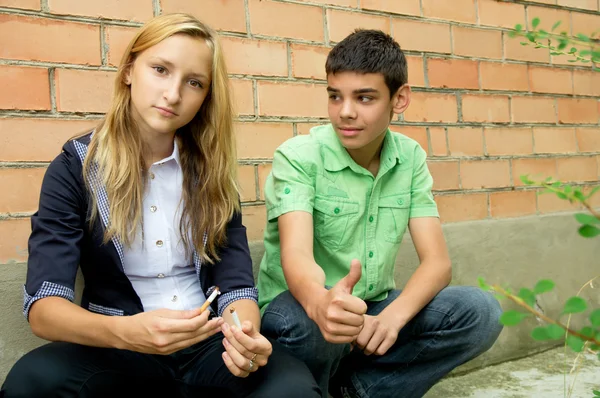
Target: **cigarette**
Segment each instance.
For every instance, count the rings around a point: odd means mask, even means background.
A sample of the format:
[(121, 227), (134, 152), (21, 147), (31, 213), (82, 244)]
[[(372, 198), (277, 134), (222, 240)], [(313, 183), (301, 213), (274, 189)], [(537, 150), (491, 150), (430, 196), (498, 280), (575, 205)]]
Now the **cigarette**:
[(215, 289), (209, 297), (201, 307), (200, 310), (201, 313), (204, 312), (213, 301), (216, 297), (216, 296), (220, 294), (219, 288), (217, 287), (215, 287)]
[(241, 330), (242, 328), (239, 318), (236, 311), (234, 307), (231, 307), (230, 309), (230, 313), (236, 326)]

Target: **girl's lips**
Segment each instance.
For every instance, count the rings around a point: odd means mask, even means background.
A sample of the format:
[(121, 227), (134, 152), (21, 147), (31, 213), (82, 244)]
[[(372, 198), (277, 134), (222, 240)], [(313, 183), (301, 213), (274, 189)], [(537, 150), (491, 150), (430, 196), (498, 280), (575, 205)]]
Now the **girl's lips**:
[(159, 107), (155, 107), (161, 115), (162, 115), (166, 117), (173, 117), (178, 115), (173, 112), (165, 108)]

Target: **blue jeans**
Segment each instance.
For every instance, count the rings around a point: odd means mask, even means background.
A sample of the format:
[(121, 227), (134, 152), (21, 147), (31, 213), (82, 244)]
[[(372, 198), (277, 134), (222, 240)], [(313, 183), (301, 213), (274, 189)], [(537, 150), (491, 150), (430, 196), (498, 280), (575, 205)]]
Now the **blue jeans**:
[[(269, 304), (263, 316), (261, 331), (265, 335), (277, 340), (294, 355), (306, 363), (320, 386), (324, 398), (328, 391), (335, 397), (421, 397), (439, 380), (457, 366), (474, 358), (487, 350), (493, 345), (502, 329), (499, 319), (502, 310), (495, 298), (490, 294), (474, 287), (446, 287), (400, 331), (396, 343), (382, 356), (373, 355), (367, 356), (357, 349), (351, 350), (349, 344), (333, 344), (325, 341), (316, 323), (309, 318), (303, 308), (288, 291), (282, 293)], [(400, 295), (400, 290), (389, 291), (388, 299), (377, 302), (368, 302), (367, 315), (377, 315)]]

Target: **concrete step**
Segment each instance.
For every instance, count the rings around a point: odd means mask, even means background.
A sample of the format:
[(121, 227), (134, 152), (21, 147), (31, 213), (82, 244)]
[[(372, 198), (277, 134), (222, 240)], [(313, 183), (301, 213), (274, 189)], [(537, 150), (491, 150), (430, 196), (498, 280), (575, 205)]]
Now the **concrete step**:
[[(569, 350), (565, 351), (564, 347), (559, 347), (536, 355), (473, 371), (469, 373), (445, 378), (427, 393), (426, 398), (526, 398), (537, 397), (552, 398), (567, 397), (569, 389), (573, 388), (571, 397), (593, 397), (592, 389), (600, 390), (600, 361), (596, 355), (590, 354), (581, 355), (578, 359), (576, 354)], [(577, 366), (574, 365), (577, 357)]]

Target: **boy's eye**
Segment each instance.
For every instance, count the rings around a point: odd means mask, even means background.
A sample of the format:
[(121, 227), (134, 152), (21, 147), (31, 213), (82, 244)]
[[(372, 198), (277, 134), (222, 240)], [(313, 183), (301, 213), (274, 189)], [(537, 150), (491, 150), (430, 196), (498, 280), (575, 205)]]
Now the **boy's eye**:
[(360, 96), (359, 99), (360, 102), (368, 102), (372, 100), (374, 98), (367, 96)]
[(334, 94), (330, 94), (329, 97), (329, 99), (334, 100), (338, 100), (340, 97), (338, 95)]
[(153, 68), (157, 73), (162, 74), (166, 73), (166, 68), (165, 68), (161, 66), (153, 66)]

